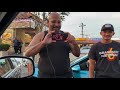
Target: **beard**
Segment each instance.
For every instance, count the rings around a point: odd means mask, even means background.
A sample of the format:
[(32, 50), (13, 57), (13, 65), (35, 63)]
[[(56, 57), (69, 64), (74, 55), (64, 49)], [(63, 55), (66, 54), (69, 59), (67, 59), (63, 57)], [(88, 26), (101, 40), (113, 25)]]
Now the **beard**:
[(61, 27), (53, 27), (53, 30), (56, 31), (60, 31)]

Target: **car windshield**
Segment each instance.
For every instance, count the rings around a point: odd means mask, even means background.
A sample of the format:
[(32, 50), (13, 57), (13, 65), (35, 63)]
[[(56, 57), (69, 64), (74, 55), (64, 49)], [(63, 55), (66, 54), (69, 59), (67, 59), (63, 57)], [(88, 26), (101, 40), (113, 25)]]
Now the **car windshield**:
[[(26, 48), (30, 43), (32, 41), (34, 36), (40, 32), (43, 32), (49, 30), (48, 26), (46, 23), (48, 20), (48, 15), (52, 12), (18, 12), (18, 14), (11, 12), (0, 12), (0, 50), (1, 52), (0, 57), (10, 55), (20, 55), (24, 56), (24, 55)], [(84, 57), (84, 56), (88, 54), (91, 48), (91, 46), (102, 40), (102, 38), (100, 34), (101, 28), (100, 30), (101, 24), (102, 26), (104, 22), (103, 21), (109, 22), (110, 19), (117, 28), (115, 34), (112, 38), (112, 40), (119, 42), (120, 42), (119, 34), (119, 25), (120, 21), (118, 17), (119, 15), (120, 17), (120, 12), (99, 12), (101, 13), (95, 12), (68, 12), (71, 13), (67, 15), (64, 13), (66, 15), (62, 15), (63, 11), (61, 14), (61, 17), (66, 18), (62, 20), (62, 26), (60, 30), (61, 30), (65, 32), (69, 32), (70, 34), (74, 36), (75, 40), (80, 48), (80, 56), (78, 57), (74, 56), (70, 50), (69, 56), (67, 53), (67, 57), (68, 55), (70, 59), (70, 62), (78, 60), (78, 58)], [(40, 57), (39, 53), (30, 57), (33, 59), (34, 59), (35, 68), (39, 67), (37, 66), (39, 60), (40, 62)], [(59, 45), (64, 47), (67, 52), (68, 50), (67, 45), (61, 44), (63, 45)], [(19, 65), (18, 62), (17, 62), (13, 60), (13, 65), (15, 66)], [(19, 48), (15, 46), (17, 42), (18, 44), (19, 42)], [(4, 62), (2, 60), (0, 66), (1, 68)], [(26, 62), (23, 61), (23, 65), (26, 66)], [(58, 57), (57, 55), (55, 56), (54, 55), (51, 57)], [(47, 51), (47, 49), (45, 53), (49, 53)], [(57, 54), (62, 56), (61, 52), (60, 54)], [(59, 48), (58, 51), (56, 52), (59, 52)], [(50, 47), (52, 46), (51, 44)], [(49, 59), (49, 54), (48, 57)]]

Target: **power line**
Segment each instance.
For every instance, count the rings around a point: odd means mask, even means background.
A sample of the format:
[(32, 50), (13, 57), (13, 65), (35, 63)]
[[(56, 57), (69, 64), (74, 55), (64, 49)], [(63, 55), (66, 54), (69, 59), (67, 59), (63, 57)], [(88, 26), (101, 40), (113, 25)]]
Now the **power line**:
[(78, 27), (82, 27), (82, 32), (81, 30), (82, 34), (81, 33), (82, 37), (83, 38), (84, 38), (84, 34), (83, 31), (84, 33), (83, 28), (85, 26), (87, 26), (82, 23), (81, 24), (81, 25)]

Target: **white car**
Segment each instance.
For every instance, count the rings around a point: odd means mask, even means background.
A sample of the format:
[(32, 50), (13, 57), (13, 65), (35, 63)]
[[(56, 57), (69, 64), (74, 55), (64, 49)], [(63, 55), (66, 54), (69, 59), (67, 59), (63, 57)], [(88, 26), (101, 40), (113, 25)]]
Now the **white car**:
[(80, 48), (80, 53), (83, 54), (88, 54), (91, 47), (92, 46), (84, 46)]

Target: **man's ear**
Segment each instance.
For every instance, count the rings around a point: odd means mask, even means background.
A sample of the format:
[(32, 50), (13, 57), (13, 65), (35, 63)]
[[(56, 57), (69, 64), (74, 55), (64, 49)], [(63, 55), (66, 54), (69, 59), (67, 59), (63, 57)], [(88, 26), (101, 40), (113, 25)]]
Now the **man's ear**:
[(102, 35), (102, 32), (100, 32), (100, 35)]
[(115, 33), (116, 32), (113, 32), (113, 36)]
[(47, 19), (46, 22), (45, 22), (47, 27), (48, 27), (49, 21)]

